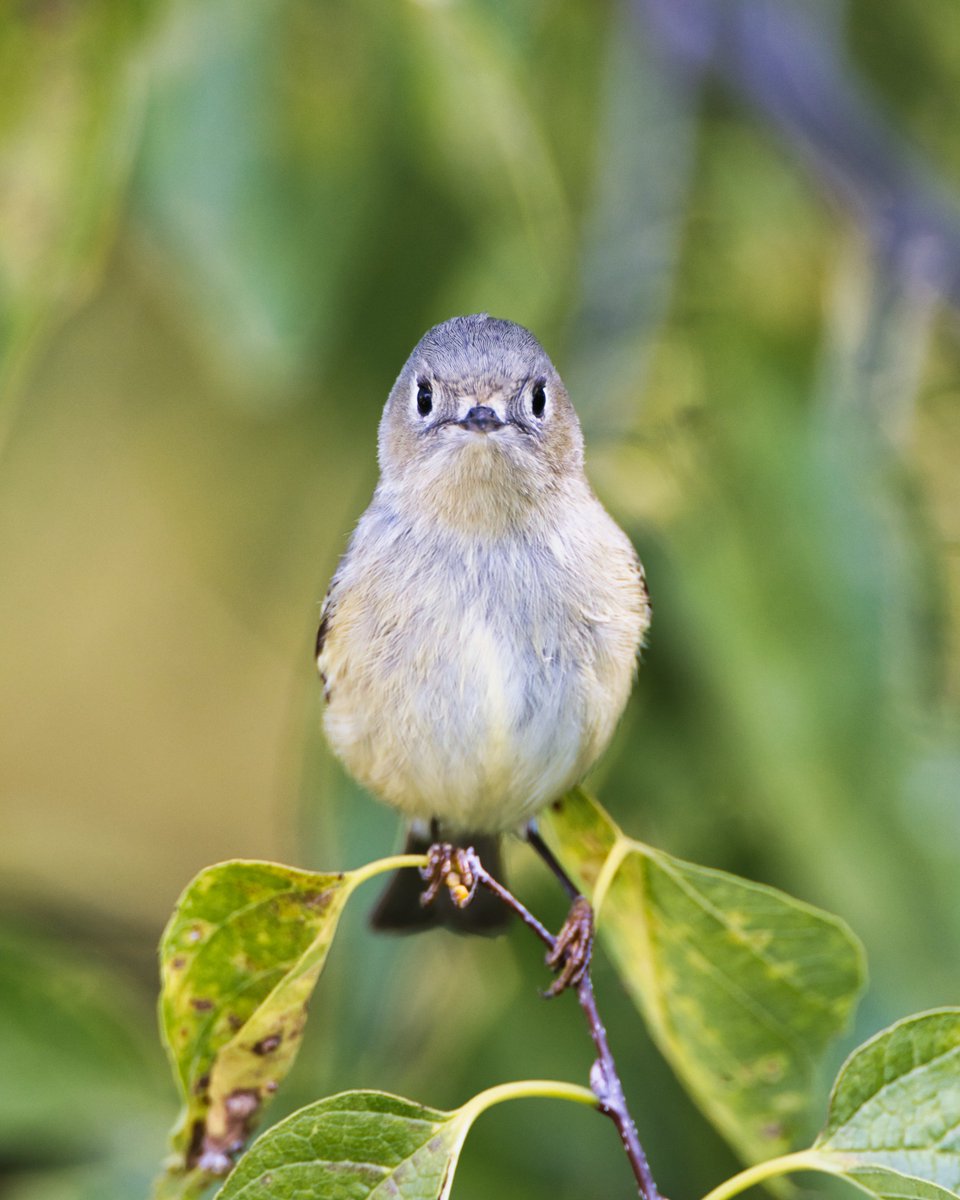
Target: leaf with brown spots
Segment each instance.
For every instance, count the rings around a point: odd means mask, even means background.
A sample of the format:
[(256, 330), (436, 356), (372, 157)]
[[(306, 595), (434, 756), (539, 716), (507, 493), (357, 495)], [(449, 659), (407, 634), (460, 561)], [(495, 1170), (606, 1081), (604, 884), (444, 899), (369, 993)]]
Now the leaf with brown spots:
[(863, 949), (842, 921), (772, 888), (677, 859), (627, 837), (596, 802), (577, 789), (541, 817), (540, 830), (555, 854), (595, 906), (598, 932), (659, 1047), (702, 1110), (747, 1161), (760, 1161), (792, 1147), (803, 1129), (818, 1060), (828, 1042), (843, 1030), (863, 984)]
[(300, 1044), (308, 1001), (320, 975), (346, 899), (360, 882), (392, 866), (410, 865), (418, 860), (385, 860), (350, 873), (316, 874), (265, 862), (232, 861), (203, 870), (186, 889), (164, 933), (160, 949), (162, 984), (160, 1012), (162, 1031), (184, 1101), (184, 1110), (172, 1136), (174, 1154), (164, 1195), (192, 1195), (209, 1181), (227, 1173), (278, 1086), (292, 1066)]

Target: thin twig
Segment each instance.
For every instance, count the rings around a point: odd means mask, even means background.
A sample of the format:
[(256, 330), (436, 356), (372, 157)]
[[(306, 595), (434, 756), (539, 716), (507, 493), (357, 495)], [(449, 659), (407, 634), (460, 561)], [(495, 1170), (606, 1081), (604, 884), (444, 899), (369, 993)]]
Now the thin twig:
[(589, 967), (582, 976), (577, 989), (578, 1000), (586, 1016), (592, 1038), (598, 1054), (590, 1076), (590, 1086), (600, 1103), (600, 1110), (610, 1117), (616, 1126), (642, 1195), (648, 1200), (661, 1200), (651, 1172), (645, 1152), (639, 1140), (636, 1126), (628, 1109), (621, 1082), (607, 1041), (606, 1032), (598, 1013)]
[(536, 917), (508, 890), (486, 871), (477, 857), (472, 865), (478, 882), (497, 897), (520, 918), (527, 927), (551, 950), (555, 947), (556, 939)]
[[(598, 1055), (590, 1074), (590, 1086), (597, 1098), (599, 1110), (610, 1118), (616, 1126), (636, 1180), (640, 1195), (645, 1200), (661, 1200), (633, 1120), (628, 1110), (622, 1086), (598, 1011), (588, 965), (577, 986), (577, 997), (588, 1023), (590, 1034)], [(492, 893), (517, 915), (551, 952), (558, 941), (535, 916), (509, 891), (486, 871), (475, 853), (470, 863), (475, 881)], [(560, 878), (565, 875), (560, 867)]]

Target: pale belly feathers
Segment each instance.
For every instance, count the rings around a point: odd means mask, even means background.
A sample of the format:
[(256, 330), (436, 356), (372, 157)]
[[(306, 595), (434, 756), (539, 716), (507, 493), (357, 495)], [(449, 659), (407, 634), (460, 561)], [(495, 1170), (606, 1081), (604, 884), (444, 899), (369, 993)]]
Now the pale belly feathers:
[(319, 662), (329, 691), (324, 723), (330, 742), (351, 773), (375, 795), (413, 818), (437, 818), (445, 831), (494, 832), (519, 825), (582, 778), (609, 741), (630, 690), (636, 654), (647, 620), (646, 600), (632, 547), (610, 520), (610, 544), (563, 552), (571, 541), (504, 539), (488, 542), (417, 545), (414, 533), (367, 516), (333, 585), (327, 607), (328, 629)]

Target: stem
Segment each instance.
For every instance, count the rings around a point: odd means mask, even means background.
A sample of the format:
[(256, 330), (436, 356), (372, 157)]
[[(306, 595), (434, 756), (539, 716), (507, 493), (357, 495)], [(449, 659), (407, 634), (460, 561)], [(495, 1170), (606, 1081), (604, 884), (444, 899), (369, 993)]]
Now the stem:
[(726, 1200), (744, 1191), (748, 1188), (772, 1178), (799, 1170), (825, 1170), (829, 1173), (837, 1174), (835, 1164), (826, 1163), (822, 1157), (812, 1150), (805, 1150), (769, 1160), (751, 1167), (739, 1173), (718, 1186), (708, 1193), (704, 1200)]
[(622, 1086), (606, 1036), (606, 1032), (598, 1013), (589, 967), (581, 978), (577, 991), (578, 999), (587, 1019), (590, 1031), (598, 1056), (591, 1074), (591, 1086), (599, 1101), (601, 1111), (610, 1117), (616, 1126), (642, 1196), (649, 1200), (661, 1200), (633, 1120), (628, 1110)]
[(426, 855), (408, 854), (388, 857), (365, 864), (361, 867), (347, 873), (351, 878), (354, 887), (380, 874), (390, 871), (403, 868), (423, 868), (428, 862)]
[(548, 950), (552, 950), (555, 944), (555, 938), (537, 918), (510, 892), (492, 876), (487, 872), (477, 858), (474, 867), (477, 881), (496, 896), (522, 920), (525, 925), (547, 946)]
[[(588, 965), (577, 987), (578, 1000), (585, 1015), (598, 1056), (591, 1073), (591, 1092), (601, 1111), (614, 1122), (636, 1179), (640, 1196), (645, 1200), (661, 1200), (626, 1102), (621, 1083), (598, 1011)], [(552, 951), (557, 940), (518, 899), (485, 870), (478, 858), (472, 864), (477, 882), (495, 895), (522, 920), (525, 925)], [(566, 876), (560, 864), (556, 863), (555, 872), (562, 881)], [(722, 1197), (710, 1196), (705, 1200), (726, 1200)]]
[(567, 1082), (544, 1080), (525, 1080), (519, 1082), (496, 1085), (478, 1094), (465, 1106), (475, 1110), (478, 1114), (497, 1104), (507, 1100), (534, 1097), (557, 1098), (585, 1104), (592, 1108), (597, 1109), (597, 1098), (592, 1090)]
[(645, 848), (641, 844), (620, 836), (607, 854), (593, 888), (591, 902), (593, 907), (595, 919), (599, 922), (599, 914), (611, 883), (617, 871), (631, 851), (646, 853)]

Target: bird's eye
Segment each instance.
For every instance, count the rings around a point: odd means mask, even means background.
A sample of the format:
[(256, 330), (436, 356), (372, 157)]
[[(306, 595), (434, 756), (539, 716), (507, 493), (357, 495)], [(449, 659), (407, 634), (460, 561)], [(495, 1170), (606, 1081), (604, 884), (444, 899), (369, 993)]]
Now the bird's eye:
[(539, 379), (534, 385), (531, 395), (531, 410), (535, 418), (541, 419), (544, 415), (546, 407), (546, 401), (545, 382)]
[(420, 415), (425, 416), (429, 414), (432, 410), (433, 405), (432, 400), (433, 395), (432, 388), (428, 380), (420, 380), (418, 383), (418, 388), (416, 396), (417, 408)]

